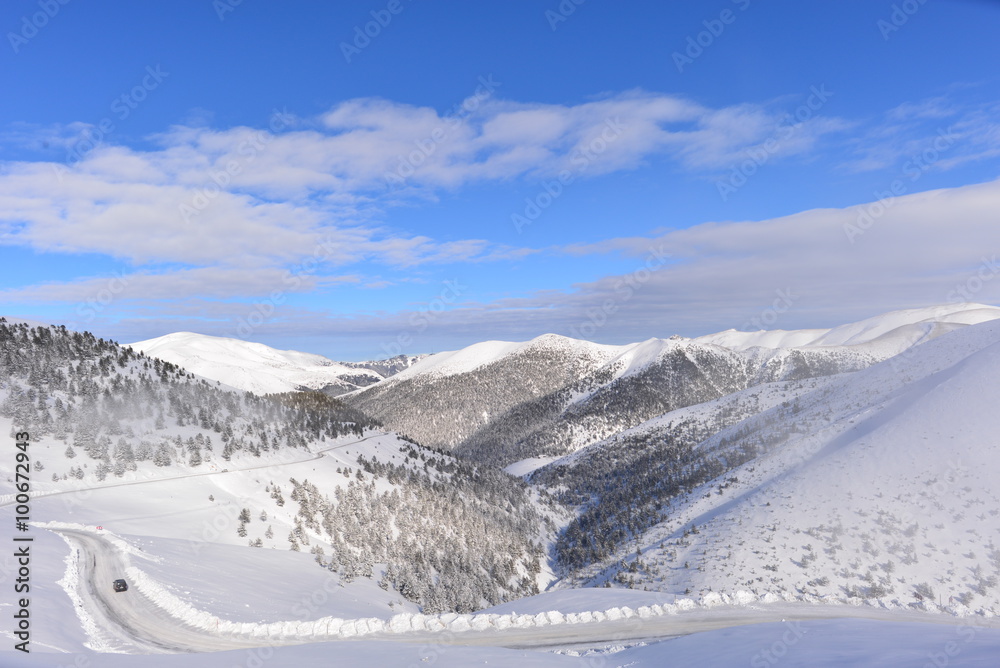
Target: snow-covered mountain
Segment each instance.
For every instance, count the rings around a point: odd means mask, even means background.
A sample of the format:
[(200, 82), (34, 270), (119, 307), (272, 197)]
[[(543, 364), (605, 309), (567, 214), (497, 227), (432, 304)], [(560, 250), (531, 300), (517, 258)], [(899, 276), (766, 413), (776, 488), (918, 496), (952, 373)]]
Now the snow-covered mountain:
[(384, 379), (395, 375), (407, 369), (428, 356), (427, 354), (413, 355), (405, 355), (401, 354), (385, 359), (360, 362), (340, 362), (345, 366), (358, 369), (367, 369), (375, 372)]
[(627, 586), (699, 593), (746, 588), (752, 592), (772, 592), (791, 599), (877, 599), (888, 605), (930, 607), (931, 603), (970, 609), (1000, 610), (1000, 441), (1000, 418), (994, 407), (1000, 398), (1000, 321), (991, 321), (957, 330), (864, 370), (835, 377), (774, 383), (661, 417), (534, 472), (534, 482), (554, 489), (573, 490), (564, 500), (581, 504), (581, 513), (559, 541), (564, 563), (580, 567), (577, 581), (598, 584), (610, 579)]
[[(31, 512), (39, 555), (31, 578), (35, 619), (61, 620), (38, 631), (35, 641), (64, 650), (84, 646), (107, 652), (220, 650), (411, 633), (422, 642), (461, 642), (462, 633), (479, 634), (471, 642), (558, 644), (593, 638), (648, 638), (703, 627), (709, 616), (726, 625), (832, 615), (917, 619), (917, 611), (949, 612), (989, 623), (1000, 610), (1000, 455), (999, 434), (1000, 320), (992, 307), (971, 306), (902, 312), (823, 332), (716, 334), (729, 340), (655, 339), (626, 346), (602, 346), (549, 335), (524, 343), (488, 343), (418, 361), (397, 360), (401, 373), (338, 399), (308, 390), (262, 397), (197, 377), (188, 369), (84, 333), (0, 321), (0, 430), (31, 432)], [(430, 434), (465, 433), (458, 457), (384, 430), (365, 412), (389, 396), (409, 425), (431, 424)], [(15, 499), (13, 457), (0, 465), (0, 508), (11, 522)], [(124, 573), (133, 586), (128, 597), (101, 598), (101, 584)], [(677, 654), (625, 652), (622, 665), (658, 665)], [(505, 475), (495, 464), (533, 453), (545, 455), (513, 465), (526, 479)], [(769, 646), (767, 630), (751, 636), (741, 661)], [(851, 602), (861, 607), (802, 608), (809, 602)], [(453, 614), (508, 599), (518, 599), (475, 615)], [(448, 648), (456, 666), (478, 657)], [(977, 626), (968, 632), (980, 642), (989, 636)], [(520, 598), (548, 585), (545, 595)]]
[(505, 466), (522, 459), (559, 456), (608, 437), (670, 411), (716, 399), (761, 383), (827, 376), (862, 369), (959, 328), (1000, 317), (1000, 308), (969, 304), (900, 311), (832, 329), (748, 333), (731, 331), (693, 339), (674, 337), (612, 347), (548, 334), (524, 343), (483, 342), (461, 350), (430, 356), (390, 379), (347, 395), (345, 400), (391, 427), (434, 447), (453, 448), (476, 459)]
[(696, 340), (738, 350), (756, 347), (775, 349), (804, 348), (877, 344), (885, 347), (893, 354), (957, 328), (1000, 318), (1000, 307), (970, 303), (959, 303), (896, 311), (830, 329), (790, 330), (762, 330), (754, 333), (731, 330), (700, 337)]
[[(468, 610), (536, 592), (545, 582), (542, 547), (553, 531), (543, 506), (522, 482), (503, 473), (429, 449), (386, 432), (362, 413), (321, 392), (295, 392), (260, 396), (208, 381), (174, 364), (87, 334), (56, 327), (13, 326), (0, 318), (0, 430), (30, 433), (33, 492), (75, 500), (60, 511), (58, 502), (51, 516), (66, 521), (99, 524), (107, 507), (85, 499), (103, 488), (128, 488), (136, 497), (128, 506), (135, 516), (118, 527), (159, 536), (156, 516), (186, 515), (191, 540), (311, 552), (317, 561), (345, 581), (378, 575), (384, 588), (429, 610)], [(190, 479), (185, 498), (156, 492), (155, 482)], [(4, 463), (6, 474), (0, 482), (0, 505), (14, 501), (13, 468)], [(150, 492), (142, 495), (136, 485), (148, 483)]]
[(229, 338), (210, 336), (188, 332), (180, 332), (129, 344), (132, 349), (180, 366), (197, 375), (257, 394), (278, 393), (304, 389), (321, 390), (334, 396), (372, 384), (411, 364), (413, 358), (400, 357), (378, 363), (339, 363), (319, 355), (301, 352), (277, 350), (262, 344)]

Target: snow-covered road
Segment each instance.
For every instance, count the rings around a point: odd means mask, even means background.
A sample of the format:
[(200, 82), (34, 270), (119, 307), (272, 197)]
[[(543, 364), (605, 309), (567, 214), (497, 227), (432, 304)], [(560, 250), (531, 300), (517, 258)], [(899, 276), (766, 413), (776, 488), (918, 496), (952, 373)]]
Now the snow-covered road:
[[(121, 650), (137, 653), (153, 653), (199, 651), (210, 651), (258, 646), (260, 642), (242, 641), (237, 638), (219, 638), (186, 626), (132, 585), (127, 592), (116, 593), (111, 586), (115, 579), (124, 577), (127, 566), (121, 552), (108, 540), (91, 532), (59, 528), (58, 533), (65, 537), (73, 549), (80, 576), (77, 583), (77, 591), (87, 614), (94, 619), (100, 629), (121, 644)], [(211, 576), (211, 565), (206, 565), (206, 578)]]
[[(247, 632), (235, 633), (192, 625), (173, 615), (160, 603), (144, 594), (135, 583), (124, 593), (114, 593), (111, 584), (114, 579), (125, 576), (128, 567), (127, 558), (112, 540), (89, 531), (60, 528), (54, 530), (63, 535), (73, 548), (80, 576), (76, 587), (86, 613), (121, 646), (119, 651), (139, 653), (201, 652), (311, 643), (332, 640), (386, 640), (422, 645), (453, 645), (522, 648), (586, 647), (675, 637), (705, 631), (766, 622), (848, 618), (951, 624), (968, 623), (960, 618), (909, 611), (892, 611), (866, 607), (796, 604), (783, 604), (697, 608), (677, 613), (580, 623), (547, 624), (476, 630), (399, 631), (381, 630), (349, 638), (339, 633), (291, 632), (263, 637)], [(1000, 627), (1000, 620), (979, 620), (977, 624)], [(206, 579), (211, 577), (213, 565), (206, 563)]]

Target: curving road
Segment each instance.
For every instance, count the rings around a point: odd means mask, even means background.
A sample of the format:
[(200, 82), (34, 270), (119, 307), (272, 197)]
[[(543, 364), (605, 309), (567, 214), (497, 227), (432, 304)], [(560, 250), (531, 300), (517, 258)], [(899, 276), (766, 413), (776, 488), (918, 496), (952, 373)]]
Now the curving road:
[[(915, 612), (889, 611), (862, 607), (797, 604), (781, 604), (762, 607), (702, 609), (645, 619), (635, 618), (586, 624), (573, 624), (485, 631), (382, 633), (365, 635), (358, 639), (441, 645), (491, 646), (514, 648), (548, 648), (572, 646), (596, 646), (615, 643), (662, 639), (728, 627), (778, 621), (801, 621), (813, 619), (854, 618), (962, 625), (966, 620)], [(310, 643), (326, 640), (348, 642), (342, 636), (273, 640), (216, 634), (186, 624), (163, 609), (133, 586), (125, 593), (114, 593), (111, 582), (125, 573), (126, 560), (114, 545), (102, 536), (86, 531), (66, 529), (52, 529), (63, 536), (75, 551), (80, 573), (78, 593), (87, 611), (104, 633), (126, 648), (142, 653), (203, 652)], [(210, 475), (218, 475), (313, 461), (322, 458), (326, 452), (351, 446), (380, 435), (374, 434), (357, 440), (326, 447), (296, 461), (265, 464), (222, 471), (209, 471), (155, 479), (117, 483), (86, 488), (91, 491)], [(82, 489), (38, 494), (45, 496), (79, 493)], [(0, 507), (13, 504), (12, 500), (0, 502)], [(987, 625), (1000, 627), (1000, 619)], [(977, 619), (979, 625), (992, 621)]]
[(228, 638), (223, 641), (184, 624), (170, 615), (130, 584), (128, 591), (119, 593), (113, 590), (112, 581), (124, 575), (126, 564), (120, 552), (105, 538), (90, 532), (66, 529), (53, 530), (66, 538), (74, 550), (80, 573), (77, 590), (89, 615), (93, 617), (101, 630), (121, 643), (146, 653), (209, 651), (259, 646), (259, 642)]
[[(441, 645), (489, 646), (538, 649), (571, 646), (592, 646), (633, 641), (663, 639), (709, 630), (767, 622), (841, 618), (861, 618), (877, 620), (953, 624), (968, 624), (969, 620), (919, 613), (839, 606), (783, 604), (762, 607), (702, 609), (645, 619), (635, 618), (612, 621), (484, 631), (384, 633), (366, 635), (357, 639)], [(126, 562), (115, 546), (102, 536), (85, 531), (57, 529), (75, 549), (80, 569), (79, 593), (87, 610), (105, 632), (136, 651), (147, 653), (216, 651), (266, 646), (302, 644), (327, 640), (346, 642), (351, 640), (339, 636), (273, 640), (216, 634), (190, 626), (173, 617), (134, 587), (123, 593), (114, 593), (111, 583), (125, 572)], [(1000, 620), (977, 620), (976, 624), (1000, 627)]]

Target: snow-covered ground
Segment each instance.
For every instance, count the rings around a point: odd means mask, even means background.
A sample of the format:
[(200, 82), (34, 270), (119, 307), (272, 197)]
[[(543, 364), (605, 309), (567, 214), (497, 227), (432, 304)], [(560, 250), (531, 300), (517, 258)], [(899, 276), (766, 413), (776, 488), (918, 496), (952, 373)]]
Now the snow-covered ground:
[[(727, 656), (734, 660), (783, 655), (806, 666), (814, 657), (847, 656), (853, 665), (876, 665), (887, 656), (921, 657), (962, 642), (958, 665), (973, 665), (1000, 645), (998, 630), (977, 628), (996, 619), (941, 617), (944, 627), (917, 624), (922, 615), (867, 608), (794, 607), (771, 598), (709, 596), (698, 602), (660, 593), (609, 589), (563, 590), (517, 601), (472, 615), (415, 616), (413, 607), (364, 580), (342, 587), (335, 577), (309, 563), (305, 554), (173, 539), (123, 535), (95, 527), (60, 530), (60, 523), (35, 528), (36, 622), (32, 657), (0, 653), (0, 665), (85, 665), (95, 657), (88, 651), (142, 653), (142, 657), (101, 655), (101, 665), (115, 666), (227, 665), (202, 661), (267, 659), (269, 665), (326, 665), (332, 650), (340, 661), (371, 661), (378, 665), (408, 665), (433, 660), (442, 665), (622, 665), (657, 665), (683, 651), (695, 662)], [(86, 504), (105, 516), (108, 526), (130, 526), (139, 516), (146, 526), (152, 526), (130, 492), (109, 488), (91, 491)], [(154, 654), (194, 642), (192, 649), (243, 648), (238, 651), (159, 659)], [(184, 533), (189, 527), (182, 511), (157, 517), (157, 533)], [(833, 638), (848, 631), (864, 638), (846, 654), (831, 653)], [(188, 479), (143, 483), (153, 489), (167, 485), (178, 486), (175, 503), (183, 500)], [(133, 585), (124, 595), (111, 592), (109, 580), (124, 574)], [(863, 622), (814, 620), (828, 615), (877, 617)], [(52, 514), (57, 498), (37, 499), (39, 516)], [(309, 639), (339, 637), (337, 650)], [(119, 606), (128, 600), (131, 615), (119, 620)], [(658, 642), (654, 639), (690, 633), (689, 639)], [(393, 634), (393, 642), (356, 641), (368, 637), (383, 638)], [(502, 648), (512, 644), (537, 648), (530, 652)], [(919, 630), (920, 644), (900, 639)], [(11, 577), (12, 562), (3, 562), (5, 579)], [(148, 598), (148, 606), (132, 607), (139, 596)], [(321, 626), (314, 621), (338, 617), (331, 634), (331, 620)], [(12, 511), (8, 505), (1, 512), (9, 525)], [(70, 504), (68, 514), (77, 515), (80, 507)], [(306, 643), (298, 648), (282, 646), (288, 642)], [(805, 620), (781, 625), (780, 618)], [(870, 631), (884, 625), (891, 634)], [(747, 624), (772, 619), (749, 630)], [(718, 642), (727, 643), (720, 656)]]
[(635, 644), (611, 641), (596, 647), (579, 646), (545, 651), (487, 646), (458, 646), (432, 642), (398, 643), (383, 641), (358, 641), (280, 646), (264, 644), (255, 648), (198, 654), (137, 656), (109, 654), (69, 653), (34, 653), (29, 656), (0, 650), (0, 664), (7, 668), (59, 668), (99, 666), (110, 668), (218, 668), (222, 666), (275, 666), (303, 668), (327, 668), (331, 666), (376, 666), (389, 668), (431, 665), (452, 668), (471, 666), (513, 666), (529, 668), (657, 668), (670, 665), (768, 668), (772, 666), (870, 668), (922, 668), (936, 666), (989, 668), (995, 665), (1000, 652), (1000, 630), (971, 623), (951, 625), (849, 619), (780, 621), (710, 630), (659, 641), (650, 639)]
[[(815, 345), (919, 345), (891, 360), (851, 374), (803, 381), (768, 383), (698, 406), (681, 409), (633, 428), (630, 434), (655, 433), (677, 423), (753, 403), (754, 413), (742, 426), (782, 435), (775, 450), (726, 474), (737, 482), (699, 487), (670, 507), (668, 517), (591, 574), (597, 583), (642, 551), (631, 589), (562, 588), (469, 615), (421, 615), (414, 603), (364, 577), (346, 584), (306, 553), (289, 551), (286, 537), (295, 525), (295, 504), (280, 505), (260, 490), (296, 478), (334, 487), (358, 469), (357, 456), (406, 463), (397, 436), (373, 432), (268, 454), (263, 461), (240, 452), (229, 463), (217, 458), (195, 467), (141, 468), (101, 482), (47, 479), (62, 472), (64, 443), (54, 438), (33, 443), (33, 459), (46, 462), (32, 499), (32, 655), (13, 652), (13, 636), (0, 652), (0, 666), (257, 666), (400, 665), (635, 666), (690, 665), (995, 666), (1000, 660), (1000, 565), (999, 430), (1000, 322), (991, 322), (1000, 310), (969, 307), (950, 312), (916, 313), (814, 334)], [(12, 480), (3, 480), (0, 523), (13, 525)], [(10, 588), (17, 571), (11, 554), (0, 557), (0, 585)], [(238, 536), (236, 515), (245, 506), (252, 510), (246, 536)], [(110, 591), (113, 577), (126, 577), (133, 587), (122, 595)], [(707, 450), (736, 435), (736, 426), (703, 443)], [(534, 459), (509, 468), (521, 475), (548, 461)], [(633, 352), (635, 362), (666, 343), (659, 340)], [(797, 402), (793, 421), (779, 411), (789, 400)], [(0, 614), (13, 613), (10, 596), (0, 603)], [(613, 359), (615, 351), (601, 349), (595, 357)], [(546, 339), (535, 345), (574, 345)], [(493, 356), (511, 352), (493, 345)], [(784, 340), (806, 341), (802, 332)], [(246, 546), (260, 537), (263, 548)], [(571, 465), (583, 452), (562, 460)]]
[(321, 389), (331, 384), (345, 391), (382, 380), (382, 376), (372, 370), (347, 366), (319, 355), (301, 352), (277, 350), (262, 344), (229, 338), (208, 336), (189, 332), (177, 332), (153, 339), (128, 344), (132, 349), (183, 367), (196, 374), (221, 383), (258, 394), (287, 392), (302, 389)]
[(902, 339), (919, 339), (929, 332), (940, 334), (951, 329), (947, 325), (970, 325), (1000, 318), (1000, 307), (971, 303), (957, 303), (896, 311), (828, 329), (790, 330), (763, 330), (755, 332), (741, 332), (733, 329), (700, 337), (695, 340), (740, 350), (756, 347), (776, 349), (858, 345), (878, 340), (889, 335)]
[[(725, 485), (718, 480), (694, 490), (670, 507), (667, 519), (621, 549), (620, 556), (634, 562), (637, 548), (643, 553), (632, 586), (699, 593), (746, 588), (802, 600), (870, 599), (882, 606), (1000, 614), (1000, 486), (1000, 414), (994, 409), (1000, 399), (1000, 323), (993, 321), (963, 329), (917, 347), (911, 352), (858, 372), (822, 381), (812, 391), (796, 394), (797, 410), (783, 415), (766, 410), (701, 445), (711, 449), (741, 428), (779, 444), (774, 450), (727, 473)], [(599, 583), (606, 575), (591, 571)]]

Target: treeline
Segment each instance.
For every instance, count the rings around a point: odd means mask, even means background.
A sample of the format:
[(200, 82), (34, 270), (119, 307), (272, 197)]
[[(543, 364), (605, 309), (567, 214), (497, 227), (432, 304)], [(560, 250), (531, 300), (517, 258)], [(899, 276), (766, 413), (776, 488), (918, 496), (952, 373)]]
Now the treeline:
[[(51, 436), (67, 443), (65, 455), (70, 460), (82, 455), (99, 463), (92, 469), (98, 479), (136, 469), (136, 462), (151, 461), (158, 466), (168, 466), (179, 461), (197, 467), (216, 453), (226, 460), (241, 452), (260, 457), (265, 452), (287, 448), (305, 448), (309, 442), (336, 438), (348, 434), (360, 434), (378, 424), (359, 411), (318, 392), (262, 397), (230, 390), (196, 377), (179, 367), (87, 333), (69, 331), (62, 327), (32, 327), (0, 320), (0, 374), (2, 394), (0, 414), (38, 437)], [(82, 468), (74, 465), (64, 476), (82, 477)]]

